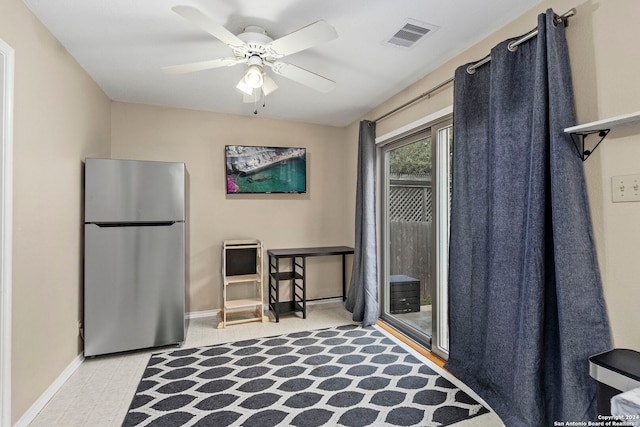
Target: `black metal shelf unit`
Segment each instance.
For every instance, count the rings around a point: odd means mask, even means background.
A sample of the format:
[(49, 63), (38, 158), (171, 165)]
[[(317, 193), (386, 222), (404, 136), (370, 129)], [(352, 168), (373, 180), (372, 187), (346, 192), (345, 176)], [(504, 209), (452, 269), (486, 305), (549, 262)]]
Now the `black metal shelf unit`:
[[(305, 257), (291, 256), (292, 267), (293, 271), (280, 271), (280, 267), (281, 257), (275, 256), (269, 253), (269, 308), (273, 311), (276, 322), (279, 322), (280, 314), (298, 311), (302, 312), (303, 319), (306, 319), (306, 296)], [(291, 281), (292, 287), (292, 301), (280, 302), (280, 281)]]

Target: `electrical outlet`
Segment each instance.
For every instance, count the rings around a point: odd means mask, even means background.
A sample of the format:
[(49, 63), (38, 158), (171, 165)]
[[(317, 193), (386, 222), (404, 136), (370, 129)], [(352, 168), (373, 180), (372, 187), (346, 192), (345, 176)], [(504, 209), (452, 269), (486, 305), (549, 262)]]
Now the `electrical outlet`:
[(612, 190), (612, 202), (629, 202), (640, 201), (640, 174), (635, 174), (633, 175), (629, 175), (615, 176), (611, 178)]

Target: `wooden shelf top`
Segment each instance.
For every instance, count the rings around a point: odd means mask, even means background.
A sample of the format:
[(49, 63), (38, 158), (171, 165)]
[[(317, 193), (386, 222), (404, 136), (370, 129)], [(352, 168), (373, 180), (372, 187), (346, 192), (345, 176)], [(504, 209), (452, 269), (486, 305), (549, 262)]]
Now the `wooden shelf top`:
[(250, 274), (246, 275), (242, 275), (228, 276), (224, 277), (224, 280), (225, 284), (230, 284), (235, 283), (246, 282), (259, 281), (261, 278), (259, 274)]
[(262, 300), (259, 298), (252, 298), (248, 299), (227, 300), (225, 304), (225, 309), (234, 309), (249, 308), (258, 306), (262, 306)]

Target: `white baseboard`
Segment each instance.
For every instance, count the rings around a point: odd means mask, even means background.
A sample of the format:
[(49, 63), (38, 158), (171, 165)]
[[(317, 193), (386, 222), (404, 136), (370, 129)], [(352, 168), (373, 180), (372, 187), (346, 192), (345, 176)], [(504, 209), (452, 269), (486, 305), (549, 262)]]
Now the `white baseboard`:
[(83, 354), (80, 354), (69, 364), (61, 374), (47, 389), (14, 425), (13, 427), (27, 427), (36, 417), (51, 399), (78, 368), (84, 360)]
[[(192, 312), (185, 313), (185, 319), (192, 319), (214, 317), (218, 316), (222, 309), (215, 309), (211, 310)], [(306, 302), (309, 306), (329, 304), (342, 303), (342, 297), (333, 297), (335, 298), (330, 298), (311, 301)], [(268, 304), (264, 304), (263, 308), (266, 313), (269, 309)]]
[(334, 298), (329, 298), (310, 301), (306, 301), (309, 306), (330, 304), (343, 303), (342, 297), (332, 297)]

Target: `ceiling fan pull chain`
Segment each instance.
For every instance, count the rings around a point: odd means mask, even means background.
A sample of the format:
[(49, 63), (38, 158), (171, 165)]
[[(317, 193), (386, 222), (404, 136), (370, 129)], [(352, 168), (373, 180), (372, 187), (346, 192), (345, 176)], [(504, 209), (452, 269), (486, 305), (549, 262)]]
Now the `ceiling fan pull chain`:
[(256, 115), (258, 114), (257, 107), (257, 95), (256, 93), (257, 89), (255, 89), (253, 93), (254, 105), (254, 115)]

